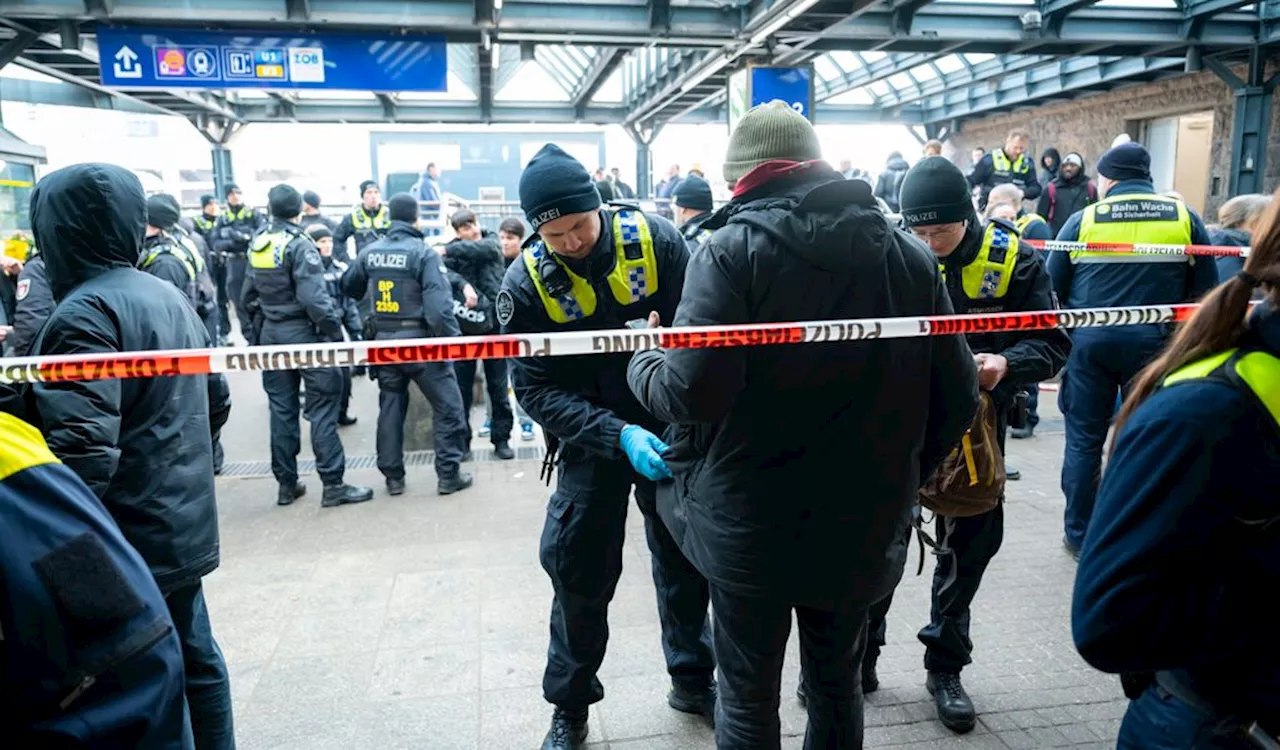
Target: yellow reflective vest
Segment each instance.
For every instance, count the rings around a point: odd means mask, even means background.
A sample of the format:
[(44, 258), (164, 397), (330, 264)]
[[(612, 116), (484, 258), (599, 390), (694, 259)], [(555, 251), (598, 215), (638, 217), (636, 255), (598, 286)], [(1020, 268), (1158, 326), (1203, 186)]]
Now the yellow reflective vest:
[(1265, 351), (1232, 349), (1183, 366), (1165, 378), (1162, 387), (1197, 380), (1219, 380), (1252, 391), (1280, 427), (1280, 359)]
[[(965, 295), (971, 300), (985, 300), (1002, 298), (1007, 294), (1017, 260), (1019, 245), (1016, 233), (997, 221), (987, 223), (981, 247), (973, 261), (963, 267), (961, 275)], [(940, 263), (939, 267), (945, 279), (945, 266)]]
[[(1192, 225), (1189, 210), (1183, 202), (1168, 197), (1151, 194), (1128, 194), (1106, 198), (1083, 209), (1078, 241), (1084, 243), (1151, 244), (1185, 245), (1191, 243)], [(1190, 256), (1169, 253), (1153, 254), (1092, 250), (1077, 250), (1070, 253), (1071, 263), (1188, 263)]]
[[(650, 229), (642, 212), (632, 209), (620, 209), (613, 213), (612, 233), (617, 261), (607, 280), (614, 299), (622, 306), (633, 305), (658, 292), (658, 269)], [(522, 251), (523, 260), (548, 315), (553, 322), (562, 324), (581, 320), (593, 315), (598, 304), (592, 283), (572, 272), (539, 238)], [(553, 279), (562, 273), (567, 283), (553, 283)], [(549, 271), (544, 277), (543, 268)]]

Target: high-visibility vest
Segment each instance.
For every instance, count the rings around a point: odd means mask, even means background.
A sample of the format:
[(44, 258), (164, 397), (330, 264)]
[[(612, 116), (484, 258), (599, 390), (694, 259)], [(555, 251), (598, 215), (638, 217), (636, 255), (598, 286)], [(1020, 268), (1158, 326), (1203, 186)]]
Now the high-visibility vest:
[[(972, 300), (1001, 299), (1007, 294), (1017, 259), (1019, 246), (1016, 233), (996, 220), (987, 224), (980, 250), (973, 261), (964, 266), (961, 273), (962, 284), (966, 297)], [(939, 267), (945, 279), (945, 266), (940, 263)]]
[(354, 207), (351, 213), (352, 225), (357, 232), (378, 231), (385, 230), (390, 227), (389, 211), (386, 204), (382, 204), (373, 217), (368, 216), (362, 205)]
[(1252, 393), (1280, 426), (1280, 359), (1268, 352), (1256, 349), (1232, 349), (1185, 365), (1166, 377), (1161, 384), (1165, 387), (1200, 380), (1207, 380), (1223, 382)]
[(1030, 163), (1025, 154), (1020, 155), (1016, 160), (1011, 162), (1002, 149), (998, 148), (992, 152), (993, 174), (997, 181), (1008, 182), (1016, 182), (1015, 176), (1024, 176), (1029, 173), (1031, 168)]
[[(1183, 202), (1168, 197), (1151, 194), (1127, 194), (1106, 198), (1083, 209), (1078, 241), (1084, 243), (1152, 244), (1185, 245), (1191, 243), (1192, 228), (1189, 210)], [(1093, 250), (1077, 250), (1070, 253), (1071, 263), (1188, 263), (1190, 256), (1167, 253), (1151, 254)]]
[(1027, 213), (1017, 218), (1015, 222), (1015, 226), (1019, 234), (1025, 233), (1026, 227), (1037, 220), (1047, 224), (1048, 222), (1042, 217), (1035, 213)]
[[(615, 300), (622, 306), (634, 304), (658, 292), (658, 269), (650, 229), (642, 212), (632, 209), (620, 209), (613, 214), (612, 232), (617, 260), (607, 280)], [(597, 298), (591, 282), (575, 274), (538, 238), (522, 251), (524, 262), (549, 317), (554, 323), (566, 323), (584, 319), (594, 314), (597, 306)]]

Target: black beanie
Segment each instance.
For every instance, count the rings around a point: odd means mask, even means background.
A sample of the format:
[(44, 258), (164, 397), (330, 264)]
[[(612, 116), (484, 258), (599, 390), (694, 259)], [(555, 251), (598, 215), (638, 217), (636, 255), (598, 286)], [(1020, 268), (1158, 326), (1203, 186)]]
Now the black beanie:
[(921, 160), (907, 172), (901, 187), (899, 201), (903, 221), (906, 226), (932, 225), (961, 222), (975, 217), (968, 181), (958, 168), (948, 160), (940, 156), (931, 156)]
[(200, 205), (202, 209), (212, 203), (216, 203), (216, 200), (214, 196), (210, 194), (203, 194), (200, 199)]
[(376, 182), (372, 180), (365, 180), (359, 184), (359, 193), (361, 200), (363, 200), (364, 194), (370, 187), (377, 188), (378, 186)]
[(413, 224), (419, 219), (419, 205), (418, 200), (408, 193), (403, 192), (393, 195), (388, 202), (390, 220)]
[(1150, 164), (1150, 154), (1140, 143), (1128, 142), (1110, 148), (1099, 160), (1096, 167), (1097, 174), (1116, 181), (1131, 180), (1151, 181)]
[(713, 195), (709, 184), (704, 180), (696, 176), (686, 176), (678, 185), (672, 197), (676, 206), (692, 210), (703, 211), (710, 211), (713, 207)]
[(317, 223), (312, 225), (305, 230), (308, 235), (314, 240), (318, 240), (324, 238), (332, 238), (332, 232), (323, 224)]
[(234, 183), (226, 183), (224, 190), (224, 198), (234, 192), (241, 192), (241, 191), (238, 185)]
[(554, 144), (546, 144), (531, 160), (521, 175), (519, 183), (519, 192), (521, 207), (535, 231), (547, 222), (565, 215), (590, 212), (599, 208), (602, 202), (598, 191), (590, 175), (582, 164)]
[(180, 208), (175, 198), (166, 194), (156, 194), (149, 197), (146, 204), (147, 212), (147, 224), (162, 230), (168, 230), (178, 223), (180, 216)]
[(310, 190), (303, 192), (302, 197), (305, 204), (314, 208), (319, 208), (321, 204), (321, 198), (315, 191)]
[(279, 184), (270, 189), (268, 193), (268, 203), (271, 214), (275, 218), (291, 220), (299, 216), (302, 212), (302, 198), (299, 192), (291, 186), (286, 184)]

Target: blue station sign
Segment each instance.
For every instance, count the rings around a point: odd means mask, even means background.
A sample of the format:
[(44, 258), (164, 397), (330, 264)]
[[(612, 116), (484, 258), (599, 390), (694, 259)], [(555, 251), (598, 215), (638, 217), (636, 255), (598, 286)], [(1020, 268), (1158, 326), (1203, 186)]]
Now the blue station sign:
[(249, 31), (223, 32), (173, 29), (104, 27), (97, 31), (102, 84), (122, 88), (277, 89), (332, 89), (391, 92), (396, 91), (441, 92), (447, 91), (447, 46), (444, 37), (331, 33), (316, 34)]
[(748, 84), (750, 108), (776, 100), (782, 100), (808, 119), (813, 121), (813, 71), (811, 67), (786, 67), (755, 66), (748, 68), (749, 80)]

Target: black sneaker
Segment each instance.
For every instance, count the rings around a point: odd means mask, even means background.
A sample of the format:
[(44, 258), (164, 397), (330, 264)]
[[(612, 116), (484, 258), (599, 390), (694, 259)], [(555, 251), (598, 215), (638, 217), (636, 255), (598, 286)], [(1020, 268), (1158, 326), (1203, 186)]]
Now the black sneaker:
[(373, 489), (366, 487), (343, 484), (325, 486), (321, 503), (322, 507), (334, 507), (342, 505), (360, 503), (373, 499)]
[(515, 453), (506, 440), (500, 442), (494, 443), (494, 452), (497, 458), (504, 460), (510, 460), (515, 458)]
[(287, 506), (291, 504), (306, 493), (306, 486), (300, 481), (296, 481), (292, 487), (283, 484), (279, 486), (278, 491), (277, 504), (280, 506)]
[(439, 478), (437, 489), (439, 495), (447, 495), (472, 487), (474, 480), (472, 473), (460, 472), (452, 477)]
[(873, 693), (877, 691), (880, 684), (878, 678), (877, 670), (878, 654), (874, 654), (867, 652), (864, 656), (861, 668), (861, 674), (862, 690), (864, 695)]
[(709, 723), (714, 729), (717, 694), (716, 684), (713, 680), (709, 685), (701, 687), (685, 685), (673, 681), (668, 696), (668, 703), (675, 710), (704, 717)]
[(1006, 479), (1010, 481), (1017, 481), (1021, 479), (1021, 474), (1019, 470), (1006, 464)]
[(588, 715), (586, 710), (575, 712), (568, 711), (557, 707), (554, 711), (550, 728), (540, 750), (580, 750), (584, 747), (588, 733)]
[(405, 491), (405, 482), (403, 478), (398, 479), (386, 479), (386, 485), (389, 495), (396, 496), (403, 494)]
[(1064, 535), (1062, 542), (1064, 548), (1073, 559), (1078, 564), (1081, 551), (1079, 547), (1070, 542), (1068, 538)]
[(1029, 424), (1025, 427), (1021, 428), (1015, 428), (1010, 431), (1010, 436), (1015, 439), (1028, 439), (1034, 437), (1034, 426)]
[(959, 673), (937, 672), (929, 672), (926, 683), (927, 690), (934, 696), (938, 717), (942, 724), (955, 733), (967, 733), (976, 726), (976, 713), (972, 702), (961, 682)]
[(357, 417), (345, 413), (340, 415), (338, 421), (338, 425), (342, 427), (350, 426), (355, 424), (359, 421)]

